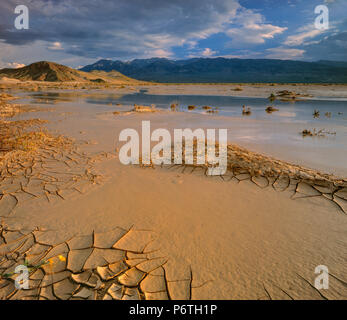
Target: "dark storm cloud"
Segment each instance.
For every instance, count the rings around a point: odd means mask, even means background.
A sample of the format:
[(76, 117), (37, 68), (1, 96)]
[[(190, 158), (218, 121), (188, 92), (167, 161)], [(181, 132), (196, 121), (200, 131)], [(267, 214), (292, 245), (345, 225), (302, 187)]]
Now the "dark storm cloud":
[(303, 46), (306, 52), (305, 56), (313, 60), (328, 60), (347, 61), (347, 31), (335, 34), (326, 37), (319, 41)]
[(221, 30), (224, 24), (231, 21), (239, 5), (237, 0), (177, 0), (173, 1), (153, 0), (119, 0), (115, 1), (99, 0), (93, 1), (77, 0), (46, 1), (40, 0), (20, 1), (29, 8), (30, 17), (29, 30), (18, 31), (14, 27), (14, 9), (18, 2), (10, 0), (2, 0), (0, 4), (0, 20), (2, 24), (0, 28), (0, 38), (6, 43), (14, 45), (28, 44), (38, 40), (62, 43), (66, 52), (91, 57), (103, 56), (107, 57), (139, 55), (155, 53), (163, 53), (176, 45), (188, 44), (195, 39), (202, 39)]

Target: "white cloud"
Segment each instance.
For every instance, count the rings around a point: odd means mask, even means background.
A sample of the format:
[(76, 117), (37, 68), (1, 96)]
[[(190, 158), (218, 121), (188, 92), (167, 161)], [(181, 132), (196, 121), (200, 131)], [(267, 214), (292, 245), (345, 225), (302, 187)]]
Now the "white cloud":
[(227, 55), (223, 55), (218, 57), (230, 59), (240, 58), (244, 58), (244, 55), (234, 55), (231, 54)]
[(206, 48), (202, 50), (196, 50), (190, 54), (189, 53), (188, 58), (192, 58), (205, 57), (216, 57), (216, 55), (217, 51), (213, 51), (213, 50), (209, 48)]
[(55, 42), (49, 46), (48, 47), (49, 50), (63, 50), (62, 44), (59, 42)]
[(18, 68), (26, 67), (25, 66), (25, 64), (18, 63), (16, 62), (11, 62), (13, 63), (8, 63), (8, 67), (17, 69)]
[(231, 46), (243, 44), (263, 44), (268, 39), (273, 39), (275, 35), (280, 34), (288, 29), (285, 27), (281, 27), (266, 23), (263, 16), (250, 10), (243, 9), (240, 12), (235, 22), (241, 26), (235, 28), (231, 28), (225, 32), (227, 35), (232, 38)]
[(162, 49), (157, 49), (153, 51), (150, 51), (149, 56), (154, 57), (164, 58), (168, 58), (172, 56), (173, 55), (171, 51)]
[(202, 53), (202, 56), (208, 57), (212, 56), (216, 54), (216, 51), (214, 51), (209, 48), (205, 48)]
[(34, 45), (30, 44), (20, 45), (15, 46), (4, 42), (0, 40), (0, 68), (10, 67), (12, 68), (15, 66), (14, 63), (19, 65), (22, 64), (28, 65), (29, 64), (37, 61), (44, 60), (56, 62), (60, 63), (64, 65), (75, 67), (79, 65), (84, 65), (89, 64), (95, 62), (95, 58), (87, 58), (66, 53), (65, 51), (61, 50), (49, 50), (48, 48), (51, 44), (44, 41), (37, 41)]
[(305, 41), (306, 39), (310, 39), (313, 38), (322, 33), (322, 30), (320, 30), (312, 28), (313, 29), (305, 32), (302, 32), (294, 35), (288, 36), (284, 43), (285, 45), (292, 46), (302, 45)]
[(299, 58), (303, 56), (305, 52), (305, 50), (300, 49), (286, 48), (280, 47), (276, 47), (278, 48), (270, 48), (265, 51), (269, 52), (270, 53), (266, 55), (266, 58), (271, 59), (280, 59), (284, 60), (289, 59), (294, 59)]

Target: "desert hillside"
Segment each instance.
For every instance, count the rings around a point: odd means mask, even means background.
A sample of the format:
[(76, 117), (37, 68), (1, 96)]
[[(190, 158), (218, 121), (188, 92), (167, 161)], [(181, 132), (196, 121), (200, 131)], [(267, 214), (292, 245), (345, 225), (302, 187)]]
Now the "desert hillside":
[(112, 72), (109, 74), (106, 72), (95, 72), (89, 73), (73, 69), (69, 67), (52, 62), (44, 61), (36, 62), (24, 67), (15, 69), (10, 68), (0, 69), (0, 78), (6, 78), (15, 79), (23, 81), (36, 81), (59, 82), (97, 82), (101, 83), (103, 82), (114, 83), (135, 83), (138, 81), (125, 76), (118, 72)]

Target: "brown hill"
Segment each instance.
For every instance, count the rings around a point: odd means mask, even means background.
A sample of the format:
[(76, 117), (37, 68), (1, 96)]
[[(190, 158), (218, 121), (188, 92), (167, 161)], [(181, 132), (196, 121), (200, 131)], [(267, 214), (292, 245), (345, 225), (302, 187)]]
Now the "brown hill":
[(115, 75), (112, 71), (109, 76), (107, 72), (99, 72), (89, 73), (76, 70), (66, 66), (51, 62), (45, 61), (39, 61), (41, 62), (36, 62), (24, 67), (15, 69), (7, 68), (0, 70), (0, 78), (7, 78), (16, 79), (24, 81), (38, 81), (61, 82), (97, 82), (101, 83), (105, 82), (112, 83), (135, 83), (138, 81), (127, 77), (118, 72)]
[[(94, 70), (92, 71), (87, 73), (89, 77), (90, 75), (100, 78), (105, 78), (120, 81), (131, 82), (136, 81), (138, 81), (134, 79), (126, 76), (119, 72), (114, 70), (108, 72), (104, 71)], [(143, 82), (142, 80), (141, 82)]]

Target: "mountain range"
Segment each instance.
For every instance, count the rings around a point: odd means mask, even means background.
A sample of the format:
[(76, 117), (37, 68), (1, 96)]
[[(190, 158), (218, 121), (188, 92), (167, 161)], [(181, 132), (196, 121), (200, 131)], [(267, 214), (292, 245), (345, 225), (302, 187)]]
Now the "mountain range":
[(231, 82), (242, 83), (259, 83), (257, 82), (276, 83), (347, 83), (347, 62), (329, 61), (325, 60), (314, 62), (309, 62), (289, 60), (261, 59), (195, 58), (184, 60), (172, 60), (164, 58), (152, 58), (150, 59), (137, 59), (127, 62), (116, 60), (115, 61), (103, 59), (79, 69), (82, 71), (89, 72), (95, 70), (100, 70), (108, 72), (114, 70), (119, 72), (125, 75), (139, 80), (172, 83), (227, 83)]

